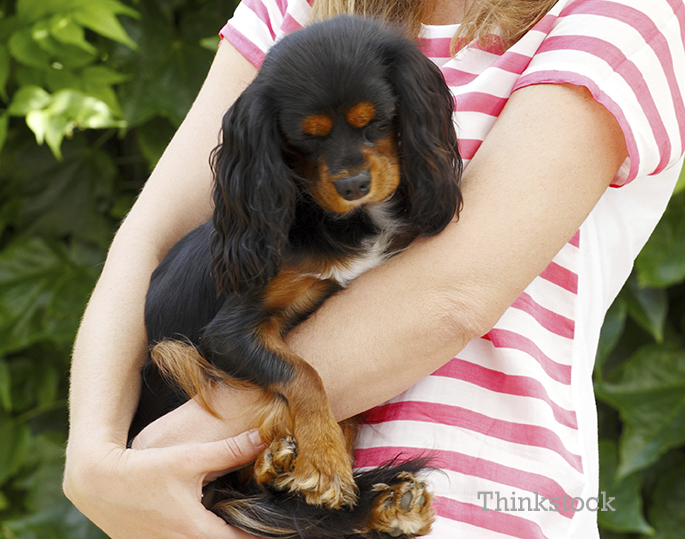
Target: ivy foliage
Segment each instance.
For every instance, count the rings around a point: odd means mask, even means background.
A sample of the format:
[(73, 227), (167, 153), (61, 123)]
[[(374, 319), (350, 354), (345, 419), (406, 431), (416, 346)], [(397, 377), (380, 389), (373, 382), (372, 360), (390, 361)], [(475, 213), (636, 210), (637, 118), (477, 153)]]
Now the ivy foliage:
[(664, 216), (647, 244), (636, 260), (635, 270), (607, 315), (603, 328), (595, 371), (595, 392), (599, 401), (600, 419), (600, 489), (616, 497), (615, 511), (598, 512), (598, 518), (607, 539), (646, 537), (674, 539), (683, 537), (685, 506), (685, 301), (685, 173), (681, 173), (681, 178)]
[(62, 496), (61, 483), (67, 428), (67, 383), (71, 348), (84, 306), (97, 278), (114, 231), (197, 94), (218, 45), (217, 33), (235, 8), (234, 0), (0, 0), (0, 539), (85, 539), (105, 537)]
[[(104, 537), (62, 496), (61, 481), (67, 426), (66, 396), (70, 351), (81, 314), (97, 278), (113, 232), (191, 104), (209, 67), (217, 43), (216, 32), (234, 9), (234, 0), (0, 0), (0, 539), (87, 539)], [(685, 190), (679, 188), (650, 242), (637, 260), (635, 272), (609, 312), (603, 330), (594, 381), (600, 409), (601, 489), (612, 497), (616, 511), (598, 512), (604, 539), (648, 538), (680, 539), (685, 522), (685, 256)]]

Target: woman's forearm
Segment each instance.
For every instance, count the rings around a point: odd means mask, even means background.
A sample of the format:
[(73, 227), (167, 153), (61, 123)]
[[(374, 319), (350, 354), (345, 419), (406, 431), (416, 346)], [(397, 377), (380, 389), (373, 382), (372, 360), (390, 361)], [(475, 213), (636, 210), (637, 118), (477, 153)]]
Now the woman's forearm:
[(206, 220), (211, 214), (212, 177), (208, 157), (218, 142), (222, 115), (256, 73), (255, 69), (230, 44), (224, 43), (220, 48), (207, 80), (189, 114), (164, 154), (113, 241), (104, 269), (87, 308), (75, 343), (72, 366), (70, 397), (70, 446), (93, 445), (94, 441), (124, 444), (138, 398), (141, 366), (146, 354), (147, 342), (143, 316), (144, 300), (151, 274), (168, 249), (183, 235)]
[(571, 238), (607, 188), (627, 155), (623, 136), (615, 119), (582, 88), (549, 85), (529, 87), (515, 93), (486, 140), (467, 168), (464, 178), (464, 209), (460, 219), (436, 237), (422, 240), (381, 267), (361, 276), (345, 292), (330, 299), (315, 315), (292, 333), (290, 345), (317, 368), (323, 378), (337, 417), (347, 417), (387, 400), (443, 365), (464, 347), (468, 341), (489, 331), (513, 302)]
[[(458, 223), (453, 223), (437, 237), (420, 240), (383, 265), (360, 276), (347, 289), (329, 299), (311, 318), (299, 326), (288, 336), (289, 345), (319, 371), (338, 420), (355, 415), (394, 396), (450, 360), (469, 340), (484, 335), (573, 235), (609, 185), (626, 156), (624, 138), (614, 118), (582, 88), (549, 85), (526, 88), (515, 93), (490, 134), (466, 170), (464, 181), (465, 207)], [(149, 445), (164, 444), (165, 421), (192, 424), (190, 435), (214, 437), (234, 432), (235, 392), (219, 389), (216, 404), (228, 421), (220, 422), (192, 403), (154, 427)]]

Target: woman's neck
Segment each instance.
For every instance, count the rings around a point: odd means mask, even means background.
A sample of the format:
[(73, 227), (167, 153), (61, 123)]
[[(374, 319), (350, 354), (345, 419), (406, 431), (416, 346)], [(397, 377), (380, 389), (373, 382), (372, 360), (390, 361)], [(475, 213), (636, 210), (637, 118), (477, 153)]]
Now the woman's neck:
[(440, 25), (457, 24), (461, 22), (464, 16), (465, 0), (432, 0), (432, 6), (427, 9), (427, 13), (422, 22), (429, 25)]

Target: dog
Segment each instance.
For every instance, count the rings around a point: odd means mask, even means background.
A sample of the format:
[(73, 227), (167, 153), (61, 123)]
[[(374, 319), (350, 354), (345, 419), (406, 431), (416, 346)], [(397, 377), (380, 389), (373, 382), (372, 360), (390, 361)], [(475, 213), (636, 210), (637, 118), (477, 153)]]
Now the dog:
[(351, 471), (355, 421), (335, 422), (321, 379), (315, 369), (288, 348), (283, 337), (353, 279), (408, 246), (416, 237), (436, 235), (458, 216), (462, 203), (460, 181), (462, 165), (452, 118), (454, 100), (438, 68), (398, 30), (368, 19), (344, 15), (300, 29), (273, 45), (258, 74), (223, 117), (222, 141), (211, 156), (215, 181), (213, 218), (177, 242), (152, 275), (144, 313), (150, 347), (138, 409), (129, 434), (131, 440), (148, 424), (193, 397), (208, 406), (205, 389), (212, 383), (242, 384), (262, 389), (267, 402), (258, 427), (268, 447), (249, 470), (223, 476), (204, 494), (203, 503), (231, 524), (265, 538), (344, 538), (412, 537), (428, 533), (433, 518), (426, 486), (417, 475), (426, 461), (396, 462), (364, 472)]

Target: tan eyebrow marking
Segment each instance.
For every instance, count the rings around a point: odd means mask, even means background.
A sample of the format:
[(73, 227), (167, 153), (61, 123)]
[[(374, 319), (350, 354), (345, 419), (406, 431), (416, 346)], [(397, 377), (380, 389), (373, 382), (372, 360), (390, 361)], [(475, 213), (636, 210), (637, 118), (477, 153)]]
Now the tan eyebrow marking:
[(306, 117), (302, 122), (302, 130), (306, 133), (317, 136), (325, 136), (329, 134), (333, 125), (333, 121), (329, 116), (314, 114)]
[(365, 127), (376, 115), (375, 106), (369, 102), (361, 102), (349, 109), (346, 115), (347, 122), (354, 127), (359, 128)]

